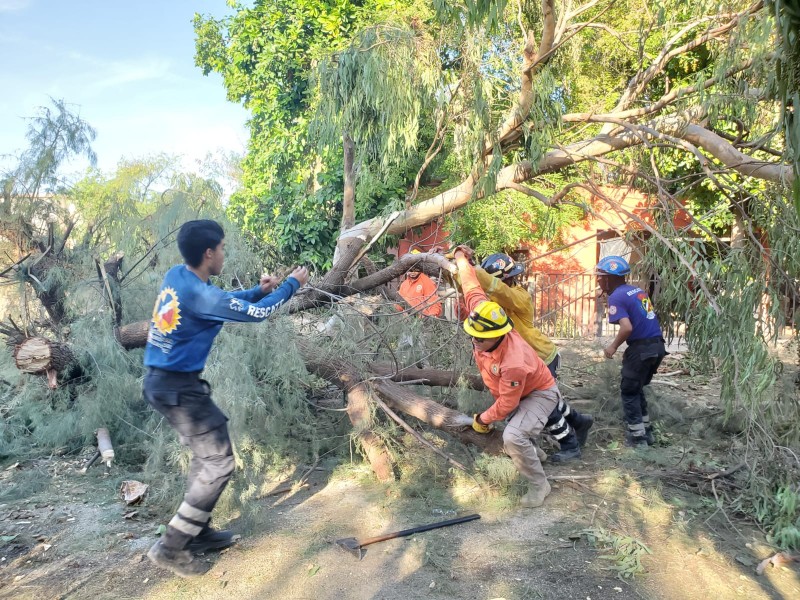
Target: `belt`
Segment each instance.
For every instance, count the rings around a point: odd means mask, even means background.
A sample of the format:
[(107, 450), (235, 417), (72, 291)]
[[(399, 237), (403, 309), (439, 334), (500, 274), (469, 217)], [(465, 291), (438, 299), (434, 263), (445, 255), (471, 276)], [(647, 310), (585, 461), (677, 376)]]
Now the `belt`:
[(167, 376), (175, 378), (198, 379), (202, 371), (188, 372), (182, 372), (165, 370), (160, 368), (148, 366), (146, 374), (149, 375), (154, 375)]
[(633, 340), (628, 340), (627, 342), (628, 346), (630, 346), (642, 343), (651, 343), (653, 342), (664, 341), (662, 336), (657, 337), (644, 338)]

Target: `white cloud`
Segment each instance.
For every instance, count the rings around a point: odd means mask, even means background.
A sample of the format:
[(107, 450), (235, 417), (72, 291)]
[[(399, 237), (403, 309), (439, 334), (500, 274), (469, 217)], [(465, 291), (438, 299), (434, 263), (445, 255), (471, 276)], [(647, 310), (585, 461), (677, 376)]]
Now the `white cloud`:
[(154, 57), (134, 61), (112, 62), (105, 65), (104, 72), (98, 73), (99, 77), (89, 85), (96, 91), (111, 88), (121, 85), (137, 82), (170, 78), (170, 61)]
[(0, 0), (0, 12), (10, 12), (24, 10), (30, 5), (32, 0)]
[(172, 72), (172, 62), (168, 59), (155, 56), (147, 56), (121, 61), (109, 61), (75, 51), (70, 51), (67, 56), (73, 61), (83, 63), (86, 67), (82, 74), (82, 87), (91, 93), (95, 93), (122, 85), (147, 81), (155, 81), (176, 78)]

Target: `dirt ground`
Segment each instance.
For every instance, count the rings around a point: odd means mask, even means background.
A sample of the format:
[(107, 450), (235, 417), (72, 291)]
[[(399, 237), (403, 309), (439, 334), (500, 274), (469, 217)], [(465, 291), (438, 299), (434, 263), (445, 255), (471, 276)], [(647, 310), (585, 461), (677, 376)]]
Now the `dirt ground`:
[[(670, 427), (659, 430), (660, 446), (643, 451), (621, 448), (615, 386), (619, 363), (599, 361), (595, 347), (571, 345), (563, 350), (562, 390), (576, 407), (599, 417), (580, 462), (560, 466), (544, 465), (555, 487), (542, 509), (522, 510), (508, 503), (471, 500), (465, 490), (450, 489), (451, 498), (422, 494), (410, 502), (398, 486), (373, 483), (362, 465), (325, 465), (312, 473), (305, 488), (251, 501), (250, 514), (258, 516), (224, 523), (243, 535), (233, 548), (203, 557), (213, 565), (207, 576), (185, 581), (155, 567), (144, 557), (160, 525), (171, 517), (147, 504), (127, 508), (117, 495), (122, 474), (99, 466), (79, 474), (85, 456), (44, 458), (29, 464), (5, 465), (0, 474), (0, 490), (22, 485), (29, 493), (0, 505), (0, 598), (41, 600), (61, 598), (227, 599), (365, 599), (406, 600), (413, 598), (594, 600), (640, 598), (656, 600), (737, 598), (790, 600), (800, 598), (800, 569), (797, 562), (756, 572), (759, 562), (777, 553), (755, 526), (719, 509), (712, 494), (695, 494), (698, 478), (708, 480), (733, 464), (720, 452), (725, 440), (701, 419), (712, 420), (719, 410), (713, 379), (673, 372), (685, 369), (680, 347), (663, 365), (650, 397)], [(369, 546), (361, 562), (332, 543), (341, 537), (366, 537), (454, 517), (479, 512), (480, 520)]]

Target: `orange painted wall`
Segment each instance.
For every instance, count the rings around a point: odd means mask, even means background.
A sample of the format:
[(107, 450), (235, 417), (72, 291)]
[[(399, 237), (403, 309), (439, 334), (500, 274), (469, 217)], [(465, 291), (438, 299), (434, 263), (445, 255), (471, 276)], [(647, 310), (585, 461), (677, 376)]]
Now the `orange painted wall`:
[(408, 231), (406, 235), (399, 241), (398, 256), (401, 256), (409, 252), (411, 246), (416, 246), (420, 251), (425, 252), (436, 246), (446, 249), (450, 249), (449, 236), (449, 232), (445, 231), (443, 227), (443, 218), (425, 225)]
[[(598, 260), (597, 233), (611, 230), (622, 234), (628, 231), (643, 229), (642, 225), (636, 222), (637, 218), (649, 225), (653, 224), (656, 211), (663, 210), (660, 205), (654, 205), (654, 201), (646, 195), (633, 189), (616, 186), (604, 185), (601, 191), (610, 201), (584, 191), (593, 212), (582, 222), (569, 228), (562, 233), (563, 245), (575, 244), (562, 251), (537, 259), (537, 257), (547, 253), (552, 248), (547, 244), (527, 245), (529, 273), (571, 273), (592, 272)], [(687, 228), (690, 223), (689, 215), (682, 210), (677, 210), (672, 220), (677, 228)], [(637, 258), (634, 254), (631, 262), (636, 262)]]

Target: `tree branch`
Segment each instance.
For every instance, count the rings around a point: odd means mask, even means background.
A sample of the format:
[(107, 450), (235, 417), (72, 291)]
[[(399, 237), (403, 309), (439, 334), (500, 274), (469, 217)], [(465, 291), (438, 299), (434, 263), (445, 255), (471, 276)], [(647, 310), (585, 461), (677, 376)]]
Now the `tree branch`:
[[(521, 72), (521, 84), (518, 99), (497, 132), (496, 137), (498, 143), (502, 143), (505, 137), (519, 127), (528, 118), (533, 102), (533, 78), (535, 71), (546, 63), (551, 57), (555, 35), (556, 23), (554, 9), (554, 0), (542, 0), (542, 11), (543, 25), (542, 38), (537, 52), (535, 48), (536, 41), (534, 33), (531, 29), (527, 32), (525, 44), (523, 51), (523, 64)], [(493, 141), (488, 138), (484, 144), (483, 156), (491, 153), (494, 145)]]
[(561, 116), (562, 122), (593, 122), (606, 121), (610, 119), (628, 119), (632, 117), (638, 117), (656, 113), (672, 103), (689, 95), (708, 88), (724, 79), (751, 67), (754, 61), (751, 59), (730, 69), (723, 75), (710, 78), (699, 84), (675, 89), (661, 97), (658, 101), (651, 103), (639, 108), (617, 111), (603, 114), (585, 113), (569, 113)]
[[(614, 124), (623, 126), (625, 130), (612, 134), (604, 134), (548, 152), (537, 165), (525, 160), (505, 167), (497, 173), (495, 191), (512, 188), (513, 184), (520, 184), (538, 175), (560, 171), (566, 167), (640, 144), (654, 136), (650, 132), (669, 138), (683, 138), (704, 150), (728, 166), (745, 175), (789, 185), (795, 179), (789, 165), (760, 161), (743, 154), (722, 138), (702, 127), (690, 123), (704, 116), (704, 112), (699, 106), (675, 115), (659, 117), (641, 125), (625, 123), (618, 119), (608, 120)], [(410, 228), (423, 225), (440, 216), (461, 208), (471, 200), (484, 196), (476, 191), (477, 175), (471, 174), (457, 186), (415, 206), (410, 210), (402, 211), (386, 230), (389, 235), (400, 235)], [(350, 230), (342, 232), (340, 239), (355, 237), (368, 237), (381, 229), (386, 224), (382, 218), (374, 218), (358, 224)], [(601, 118), (593, 117), (592, 121), (603, 122)]]
[(681, 46), (674, 47), (688, 32), (700, 23), (713, 19), (731, 16), (729, 15), (717, 15), (713, 17), (705, 17), (690, 23), (668, 40), (663, 49), (647, 69), (638, 73), (631, 79), (612, 112), (616, 113), (627, 109), (638, 97), (647, 85), (657, 76), (663, 72), (667, 64), (675, 57), (695, 49), (709, 41), (725, 34), (737, 26), (743, 17), (753, 14), (763, 7), (763, 0), (759, 0), (746, 10), (733, 16), (730, 21), (718, 27), (708, 30)]

